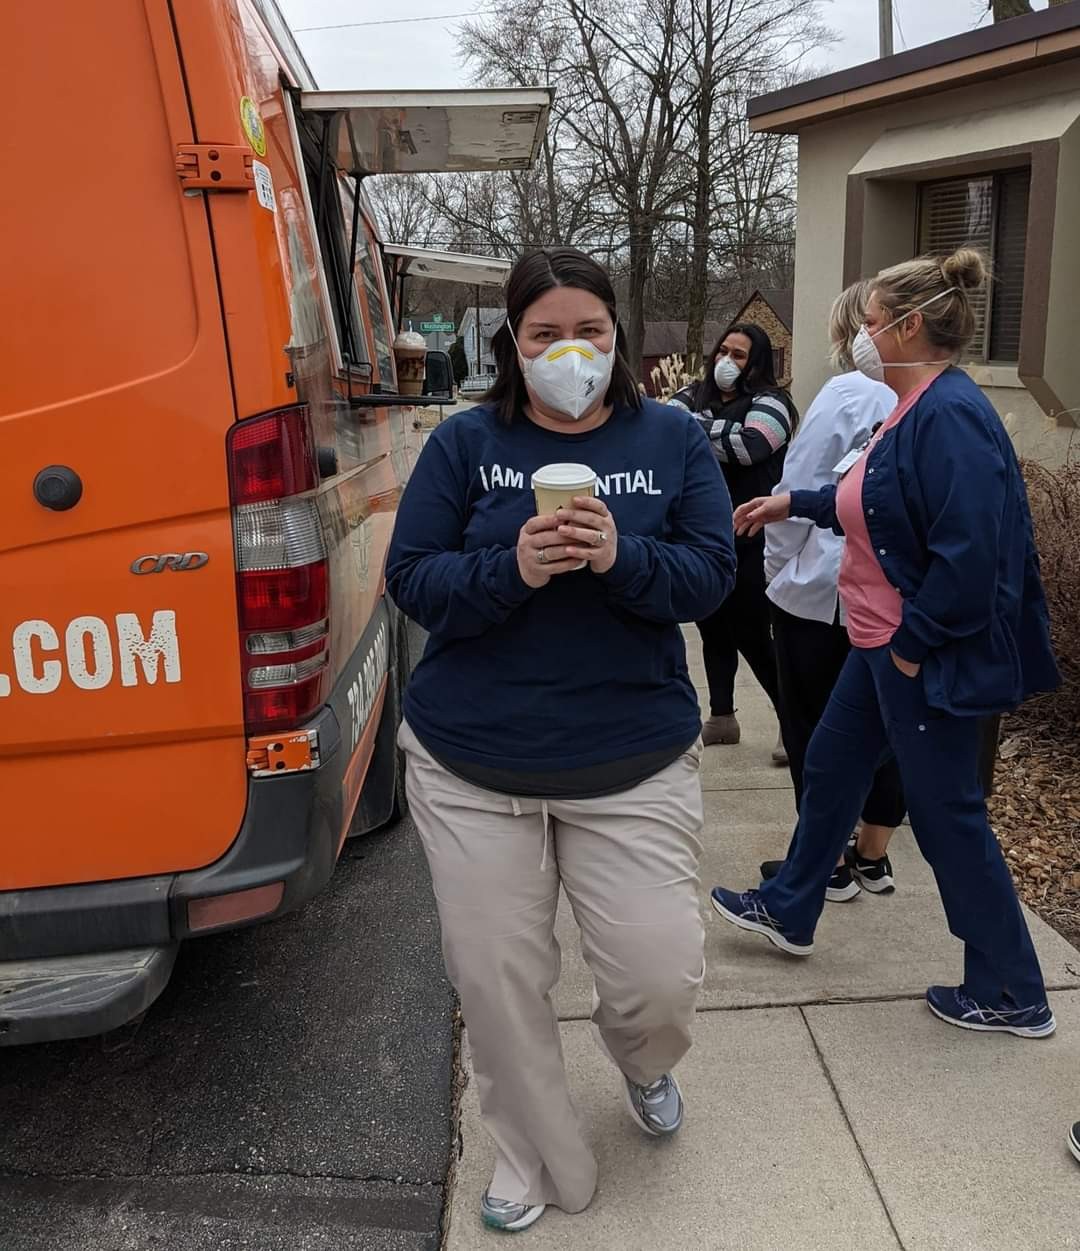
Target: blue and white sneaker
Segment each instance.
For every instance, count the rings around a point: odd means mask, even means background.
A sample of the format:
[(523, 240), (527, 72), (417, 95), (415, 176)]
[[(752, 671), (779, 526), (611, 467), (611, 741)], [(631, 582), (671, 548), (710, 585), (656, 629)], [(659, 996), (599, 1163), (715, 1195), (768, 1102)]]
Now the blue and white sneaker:
[(796, 935), (789, 931), (769, 914), (757, 889), (739, 893), (716, 886), (711, 893), (712, 906), (721, 917), (742, 929), (762, 934), (777, 947), (789, 954), (803, 956), (811, 954), (813, 950), (813, 935)]
[(1068, 1137), (1068, 1145), (1071, 1152), (1075, 1159), (1080, 1163), (1080, 1122), (1073, 1124)]
[(1046, 1002), (1030, 1007), (992, 1007), (979, 1004), (967, 994), (963, 987), (930, 986), (926, 995), (927, 1004), (932, 1013), (943, 1021), (965, 1029), (986, 1032), (1004, 1032), (1026, 1038), (1041, 1038), (1054, 1034), (1056, 1023), (1052, 1010)]
[(482, 1195), (480, 1204), (482, 1220), (485, 1226), (503, 1232), (520, 1232), (530, 1227), (542, 1216), (545, 1210), (545, 1205), (529, 1205), (492, 1198), (486, 1190)]

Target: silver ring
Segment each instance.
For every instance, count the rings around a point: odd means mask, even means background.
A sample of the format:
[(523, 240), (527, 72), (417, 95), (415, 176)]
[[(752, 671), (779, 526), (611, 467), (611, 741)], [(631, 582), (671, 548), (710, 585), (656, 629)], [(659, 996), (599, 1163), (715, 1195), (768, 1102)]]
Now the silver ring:
[(539, 563), (546, 563), (547, 559), (546, 548), (540, 548), (537, 553), (537, 559)]
[(597, 546), (602, 546), (607, 540), (608, 535), (604, 532), (598, 532), (598, 538), (594, 545)]

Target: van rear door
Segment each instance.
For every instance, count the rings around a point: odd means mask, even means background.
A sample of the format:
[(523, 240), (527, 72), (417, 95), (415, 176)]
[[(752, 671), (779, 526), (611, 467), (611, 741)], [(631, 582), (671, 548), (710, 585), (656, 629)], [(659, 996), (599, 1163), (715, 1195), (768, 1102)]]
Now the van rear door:
[(86, 0), (56, 0), (7, 26), (9, 90), (15, 102), (4, 124), (6, 187), (0, 202), (0, 236), (5, 242), (4, 384), (0, 389), (0, 777), (0, 890), (158, 874), (207, 865), (228, 849), (242, 820), (247, 794), (233, 552), (224, 438), (235, 414), (206, 206), (202, 194), (184, 195), (177, 176), (177, 148), (194, 138), (167, 0), (110, 0), (107, 20)]

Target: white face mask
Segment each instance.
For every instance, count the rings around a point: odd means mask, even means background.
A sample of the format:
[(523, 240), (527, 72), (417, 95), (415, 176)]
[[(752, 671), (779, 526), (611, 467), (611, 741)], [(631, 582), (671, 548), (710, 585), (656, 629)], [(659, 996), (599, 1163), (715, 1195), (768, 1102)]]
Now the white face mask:
[[(908, 317), (959, 289), (951, 288), (931, 298), (871, 335), (865, 325), (861, 327), (852, 343), (851, 354), (856, 369), (877, 382), (884, 382), (886, 366), (874, 341), (880, 335), (895, 328)], [(910, 368), (939, 365), (941, 361), (933, 362), (890, 362), (887, 368)]]
[(717, 386), (724, 392), (729, 392), (734, 390), (742, 373), (742, 368), (730, 357), (718, 357), (715, 363), (713, 373)]
[[(615, 346), (605, 355), (589, 339), (558, 340), (548, 346), (538, 357), (526, 358), (518, 347), (518, 356), (523, 376), (528, 386), (544, 406), (575, 421), (579, 420), (602, 400), (607, 391), (614, 365)], [(507, 328), (517, 348), (516, 337), (507, 321)]]

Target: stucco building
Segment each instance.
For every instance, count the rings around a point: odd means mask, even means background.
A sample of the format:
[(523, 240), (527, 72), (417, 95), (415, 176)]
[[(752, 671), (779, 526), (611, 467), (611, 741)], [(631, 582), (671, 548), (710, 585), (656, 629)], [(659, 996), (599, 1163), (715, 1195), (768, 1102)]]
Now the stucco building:
[(944, 253), (968, 242), (989, 253), (995, 274), (981, 310), (978, 338), (963, 362), (1005, 418), (1020, 451), (1052, 464), (1063, 459), (1077, 428), (1080, 404), (1080, 352), (1074, 339), (1080, 322), (1080, 2), (1041, 11), (756, 98), (748, 106), (753, 130), (798, 135), (798, 193), (793, 372), (796, 401), (804, 408), (828, 375), (826, 331), (830, 301), (849, 282), (922, 252)]

